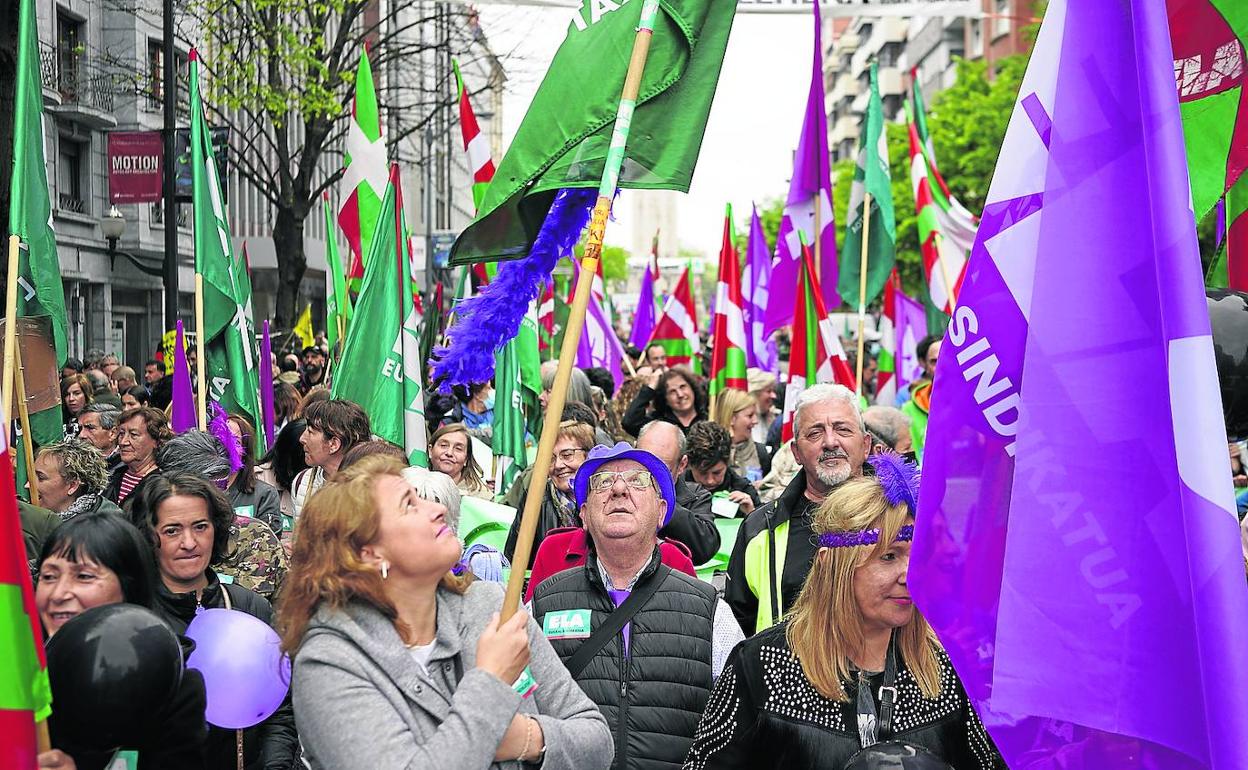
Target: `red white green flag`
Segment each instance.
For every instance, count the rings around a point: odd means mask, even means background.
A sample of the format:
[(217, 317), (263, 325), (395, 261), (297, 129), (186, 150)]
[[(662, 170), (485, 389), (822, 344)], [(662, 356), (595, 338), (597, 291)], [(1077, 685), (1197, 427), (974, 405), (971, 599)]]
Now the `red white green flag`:
[(725, 216), (719, 264), (714, 318), (712, 324), (712, 354), (709, 392), (712, 396), (728, 388), (733, 388), (744, 391), (748, 390), (746, 375), (746, 343), (739, 259), (732, 224), (730, 205)]
[(365, 259), (370, 250), (388, 180), (387, 152), (381, 129), (378, 101), (367, 50), (361, 55), (356, 77), (355, 92), (345, 145), (345, 167), (340, 189), (341, 205), (337, 219), (351, 250), (348, 278), (352, 291), (359, 291), (364, 274)]
[(896, 365), (896, 296), (900, 291), (900, 279), (895, 268), (884, 288), (882, 313), (878, 327), (880, 346), (880, 350), (877, 357), (878, 369), (876, 387), (875, 404), (893, 407), (897, 394)]
[(782, 441), (792, 440), (794, 433), (793, 422), (797, 400), (806, 387), (823, 383), (838, 383), (856, 392), (856, 382), (839, 337), (828, 317), (813, 264), (813, 259), (808, 244), (802, 243), (803, 257), (796, 295), (798, 299), (794, 314), (788, 381), (786, 389), (782, 420)]
[(689, 366), (695, 373), (701, 374), (700, 343), (696, 318), (696, 308), (691, 291), (689, 267), (685, 267), (674, 290), (668, 298), (649, 344), (660, 344), (666, 351), (667, 363), (672, 366), (681, 365)]
[[(36, 753), (36, 722), (47, 718), (51, 711), (51, 694), (43, 648), (43, 639), (37, 615), (18, 508), (12, 467), (5, 451), (0, 463), (0, 660), (4, 661), (0, 666), (0, 768), (34, 768)], [(0, 450), (7, 450), (7, 431), (0, 431)]]
[(553, 282), (546, 282), (539, 304), (537, 316), (539, 343), (539, 352), (544, 353), (553, 348), (555, 339), (555, 295)]
[(946, 236), (942, 220), (946, 219), (944, 212), (934, 198), (928, 175), (928, 165), (915, 122), (911, 120), (908, 124), (912, 190), (916, 206), (920, 245), (924, 269), (933, 305), (951, 315), (965, 271), (969, 251), (959, 242)]
[(491, 155), (487, 137), (481, 132), (471, 105), (457, 61), (452, 60), (457, 86), (457, 96), (464, 147), (468, 158), (469, 166), (473, 173), (473, 196), (474, 210), (478, 208), (487, 188), (495, 173), (495, 168)]

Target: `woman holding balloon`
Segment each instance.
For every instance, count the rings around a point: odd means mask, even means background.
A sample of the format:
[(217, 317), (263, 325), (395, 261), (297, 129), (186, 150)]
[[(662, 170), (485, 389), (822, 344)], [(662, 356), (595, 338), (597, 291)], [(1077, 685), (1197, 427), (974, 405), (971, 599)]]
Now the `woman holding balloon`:
[(278, 614), (284, 647), (293, 656), (292, 692), (306, 759), (314, 769), (436, 767), (442, 770), (469, 770), (540, 765), (544, 770), (605, 770), (612, 761), (613, 743), (606, 721), (571, 678), (538, 627), (522, 611), (500, 624), (501, 586), (452, 572), (462, 552), (441, 504), (421, 499), (402, 475), (403, 464), (391, 458), (369, 456), (342, 472), (310, 498), (297, 525), (291, 572)]
[[(208, 692), (207, 718), (211, 728), (204, 757), (207, 770), (233, 770), (238, 767), (235, 730), (242, 730), (244, 770), (288, 770), (298, 759), (298, 739), (285, 685), (280, 676), (280, 657), (274, 633), (271, 649), (263, 643), (265, 628), (250, 637), (253, 644), (242, 644), (243, 635), (259, 626), (271, 626), (274, 611), (268, 601), (256, 593), (219, 577), (210, 565), (224, 557), (234, 511), (224, 493), (211, 481), (194, 474), (161, 474), (146, 484), (131, 514), (150, 528), (159, 580), (156, 591), (157, 603), (177, 632), (187, 634), (198, 647), (187, 663), (203, 672)], [(234, 686), (238, 672), (253, 667), (265, 670), (272, 676), (256, 676), (242, 687)], [(236, 610), (222, 615), (204, 610)], [(238, 639), (227, 638), (237, 632)]]
[[(103, 769), (119, 750), (137, 751), (140, 770), (193, 770), (204, 767), (202, 755), (206, 734), (204, 680), (197, 671), (183, 668), (184, 646), (153, 609), (156, 586), (150, 549), (139, 532), (119, 515), (89, 512), (64, 523), (45, 541), (37, 567), (35, 605), (48, 640), (47, 659), (55, 706), (49, 725), (54, 750), (40, 756), (41, 767)], [(114, 643), (99, 644), (102, 637)]]

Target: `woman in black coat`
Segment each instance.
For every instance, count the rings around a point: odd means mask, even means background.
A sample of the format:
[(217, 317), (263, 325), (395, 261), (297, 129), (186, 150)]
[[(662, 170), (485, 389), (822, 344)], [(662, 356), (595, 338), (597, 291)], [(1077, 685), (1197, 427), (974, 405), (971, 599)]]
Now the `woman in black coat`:
[(659, 373), (650, 374), (650, 381), (640, 389), (628, 407), (621, 421), (623, 429), (635, 438), (646, 423), (655, 420), (661, 420), (677, 425), (686, 434), (695, 422), (707, 419), (708, 411), (708, 399), (705, 388), (689, 370), (680, 365)]

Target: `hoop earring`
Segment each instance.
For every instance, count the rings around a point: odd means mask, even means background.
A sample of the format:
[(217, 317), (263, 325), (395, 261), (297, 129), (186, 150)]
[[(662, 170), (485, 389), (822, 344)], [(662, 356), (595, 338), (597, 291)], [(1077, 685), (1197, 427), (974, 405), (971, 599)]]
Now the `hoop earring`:
[(384, 580), (388, 579), (389, 563), (386, 561), (382, 561), (380, 568), (381, 577)]

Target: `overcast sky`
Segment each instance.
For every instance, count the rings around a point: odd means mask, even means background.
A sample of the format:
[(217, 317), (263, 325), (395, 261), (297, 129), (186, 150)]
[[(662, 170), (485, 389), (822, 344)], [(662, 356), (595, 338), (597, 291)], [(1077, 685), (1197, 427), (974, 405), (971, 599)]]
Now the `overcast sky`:
[[(734, 23), (720, 80), (690, 193), (680, 200), (679, 237), (681, 244), (714, 255), (719, 251), (724, 203), (732, 203), (739, 229), (746, 222), (751, 202), (787, 195), (793, 152), (798, 139), (811, 70), (813, 26), (810, 16), (800, 15), (738, 15)], [(504, 145), (510, 141), (567, 29), (571, 11), (564, 9), (529, 8), (483, 5), (478, 8), (493, 50), (503, 58), (508, 77), (504, 106)], [(631, 239), (626, 190), (616, 205), (616, 222), (608, 227), (607, 241), (638, 251)]]

